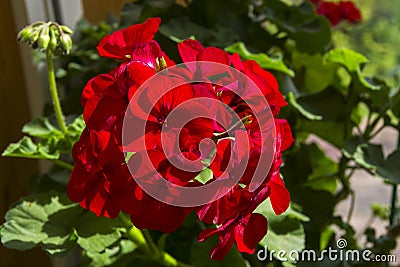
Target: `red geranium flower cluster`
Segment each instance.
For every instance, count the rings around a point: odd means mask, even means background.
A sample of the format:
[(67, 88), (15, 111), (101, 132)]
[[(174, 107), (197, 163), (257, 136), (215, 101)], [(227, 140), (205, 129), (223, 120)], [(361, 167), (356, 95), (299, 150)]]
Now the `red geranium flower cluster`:
[[(187, 40), (177, 45), (183, 62), (215, 62), (235, 69), (246, 76), (258, 87), (261, 94), (252, 96), (253, 103), (261, 98), (268, 101), (274, 127), (269, 134), (273, 137), (272, 165), (262, 183), (254, 190), (250, 190), (249, 186), (262, 154), (263, 135), (260, 123), (247, 102), (227, 87), (206, 82), (179, 85), (164, 94), (157, 86), (146, 91), (139, 88), (159, 72), (172, 69), (175, 64), (161, 49), (158, 43), (153, 39), (159, 27), (160, 19), (152, 17), (145, 22), (116, 32), (105, 37), (97, 46), (100, 56), (116, 59), (122, 63), (108, 73), (99, 75), (90, 80), (83, 90), (81, 101), (84, 108), (86, 127), (79, 140), (73, 147), (74, 168), (67, 189), (69, 198), (100, 216), (114, 218), (122, 211), (128, 214), (136, 227), (171, 232), (177, 229), (191, 211), (195, 211), (201, 221), (207, 224), (214, 224), (218, 227), (203, 230), (198, 237), (202, 241), (213, 235), (218, 236), (220, 243), (212, 249), (211, 258), (222, 260), (235, 241), (240, 252), (253, 253), (256, 245), (267, 233), (267, 221), (264, 216), (253, 212), (269, 196), (276, 215), (284, 212), (288, 207), (290, 198), (279, 173), (282, 152), (290, 146), (293, 140), (287, 120), (275, 118), (279, 111), (286, 103), (272, 74), (264, 70), (253, 60), (242, 61), (237, 54), (231, 55), (215, 47), (204, 47), (196, 40)], [(206, 156), (200, 149), (205, 138), (214, 144), (214, 157), (207, 166), (213, 173), (212, 177), (207, 183), (222, 181), (238, 173), (234, 171), (245, 164), (238, 183), (223, 196), (204, 205), (193, 207), (181, 207), (157, 200), (138, 185), (137, 181), (154, 175), (154, 171), (164, 179), (181, 187), (195, 187), (203, 185), (195, 179), (202, 169)], [(230, 116), (221, 118), (217, 111), (195, 102), (185, 106), (185, 102), (194, 99), (208, 99), (226, 105), (243, 122), (242, 127), (233, 127), (228, 130), (234, 137), (226, 138), (227, 130), (221, 121), (230, 121)], [(201, 111), (202, 116), (192, 119), (182, 127), (169, 115), (178, 107), (181, 114), (189, 115)], [(187, 67), (186, 77), (200, 75), (198, 70)], [(190, 169), (181, 169), (170, 161), (186, 162)], [(155, 100), (150, 111), (144, 111), (145, 104)], [(128, 145), (122, 135), (127, 128), (129, 132)], [(129, 159), (124, 152), (127, 148), (134, 152)], [(144, 131), (138, 130), (137, 125), (144, 122)], [(244, 154), (248, 155), (248, 163), (243, 163)], [(244, 85), (238, 82), (233, 86), (240, 87)], [(220, 80), (227, 79), (222, 74)]]
[(338, 25), (340, 21), (344, 20), (353, 23), (359, 23), (362, 19), (361, 13), (354, 3), (350, 1), (340, 1), (336, 3), (334, 2), (328, 2), (320, 0), (310, 0), (315, 4), (317, 8), (317, 13), (328, 18), (332, 26)]

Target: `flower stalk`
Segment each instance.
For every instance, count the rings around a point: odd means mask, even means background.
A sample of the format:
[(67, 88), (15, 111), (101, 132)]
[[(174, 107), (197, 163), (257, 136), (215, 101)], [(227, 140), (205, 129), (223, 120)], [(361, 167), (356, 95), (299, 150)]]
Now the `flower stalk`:
[(53, 105), (58, 124), (60, 128), (64, 135), (68, 134), (67, 133), (67, 128), (64, 121), (64, 115), (63, 115), (59, 99), (58, 91), (57, 90), (55, 76), (53, 63), (52, 56), (52, 52), (49, 46), (46, 50), (46, 58), (47, 70), (49, 87)]
[(141, 230), (134, 226), (130, 220), (126, 216), (126, 215), (121, 212), (118, 217), (118, 218), (127, 229), (126, 237), (135, 243), (142, 252), (146, 253), (149, 258), (153, 261), (164, 266), (169, 267), (191, 267), (191, 266), (181, 262), (176, 259), (168, 253), (164, 251), (160, 251), (152, 239), (149, 232), (146, 230)]

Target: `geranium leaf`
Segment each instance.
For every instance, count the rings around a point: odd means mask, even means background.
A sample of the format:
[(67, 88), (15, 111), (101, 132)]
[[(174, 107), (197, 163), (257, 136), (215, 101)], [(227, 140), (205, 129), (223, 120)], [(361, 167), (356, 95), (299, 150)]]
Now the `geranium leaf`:
[(325, 55), (323, 59), (325, 63), (336, 63), (342, 66), (351, 73), (353, 81), (355, 80), (360, 83), (358, 86), (373, 90), (379, 90), (381, 87), (373, 84), (369, 81), (363, 77), (362, 72), (363, 66), (369, 61), (366, 57), (356, 52), (346, 48), (342, 48), (340, 49), (334, 49), (330, 51)]
[(262, 13), (266, 19), (276, 24), (280, 31), (286, 32), (292, 39), (296, 41), (296, 45), (299, 51), (312, 54), (324, 51), (329, 44), (330, 43), (331, 31), (329, 23), (327, 19), (316, 14), (311, 3), (307, 1), (302, 3), (300, 6), (292, 5), (290, 6), (278, 0), (273, 0), (271, 1), (264, 1), (265, 7)]
[(396, 150), (389, 155), (387, 159), (385, 159), (383, 153), (381, 145), (362, 143), (356, 138), (353, 138), (346, 141), (343, 148), (343, 152), (345, 156), (354, 160), (357, 164), (384, 179), (393, 184), (400, 184), (400, 170), (398, 167), (398, 163), (400, 159), (400, 149)]
[(281, 72), (293, 77), (295, 76), (294, 72), (286, 66), (281, 55), (276, 55), (275, 57), (271, 57), (264, 53), (260, 53), (254, 54), (248, 51), (244, 43), (242, 42), (238, 42), (224, 49), (230, 53), (238, 53), (243, 59), (248, 60), (254, 60), (258, 62), (263, 69), (273, 70)]
[(170, 39), (175, 42), (180, 42), (186, 39), (193, 37), (193, 36), (200, 41), (204, 40), (211, 37), (213, 33), (213, 31), (195, 23), (191, 21), (187, 18), (175, 18), (177, 19), (172, 19), (168, 22), (161, 25), (159, 29), (159, 32)]
[(296, 73), (301, 74), (297, 77), (296, 82), (297, 88), (301, 89), (300, 93), (313, 93), (318, 92), (328, 87), (329, 85), (334, 83), (337, 78), (335, 77), (338, 67), (336, 64), (324, 64), (323, 60), (323, 56), (320, 54), (316, 54), (310, 55), (306, 53), (300, 53), (295, 51), (292, 56), (292, 67)]
[(72, 245), (69, 241), (73, 233), (71, 224), (77, 217), (81, 211), (77, 205), (72, 203), (64, 196), (60, 196), (52, 193), (37, 195), (25, 198), (19, 202), (7, 212), (5, 217), (6, 221), (1, 231), (1, 241), (6, 247), (21, 250), (25, 250), (30, 249), (37, 245), (42, 245), (45, 250), (50, 254), (61, 254), (67, 251)]
[(289, 92), (288, 95), (287, 99), (290, 105), (294, 108), (302, 115), (306, 118), (310, 120), (321, 120), (322, 118), (322, 116), (314, 114), (308, 111), (296, 101), (296, 98), (294, 97), (293, 92)]
[(30, 137), (25, 136), (21, 140), (16, 143), (12, 143), (8, 145), (8, 146), (2, 154), (2, 156), (15, 157), (31, 158), (40, 159), (58, 159), (60, 155), (59, 151), (53, 147), (49, 147), (46, 143), (35, 144)]
[(112, 246), (99, 253), (92, 251), (86, 251), (84, 254), (88, 263), (82, 266), (111, 266), (109, 265), (116, 266), (122, 266), (118, 264), (120, 261), (124, 262), (123, 259), (127, 256), (129, 257), (133, 254), (131, 254), (137, 247), (132, 241), (128, 240), (122, 240), (114, 246)]
[(268, 230), (267, 234), (260, 242), (261, 245), (266, 247), (270, 250), (274, 250), (277, 251), (281, 250), (288, 251), (295, 250), (300, 251), (305, 248), (305, 235), (303, 226), (301, 221), (308, 221), (308, 217), (304, 216), (299, 217), (299, 213), (290, 208), (282, 214), (278, 216), (274, 213), (269, 199), (266, 200), (254, 211), (262, 214), (268, 218)]
[(297, 97), (296, 102), (308, 111), (314, 114), (322, 116), (322, 120), (315, 120), (311, 121), (300, 118), (298, 127), (299, 129), (308, 133), (313, 133), (317, 135), (336, 146), (341, 148), (344, 141), (344, 125), (343, 121), (347, 119), (345, 115), (345, 97), (333, 87), (329, 87), (324, 90), (316, 93), (303, 95)]
[(309, 186), (315, 190), (322, 190), (327, 191), (333, 194), (336, 192), (338, 184), (337, 181), (337, 177), (338, 165), (332, 160), (326, 156), (324, 151), (317, 146), (317, 145), (313, 143), (308, 146), (307, 148), (310, 159), (312, 159), (311, 164), (312, 169), (312, 173), (308, 176), (308, 180), (304, 185)]
[(85, 127), (85, 123), (83, 119), (83, 115), (80, 115), (74, 119), (72, 123), (71, 123), (67, 126), (68, 134), (68, 135), (73, 142), (76, 142), (79, 138), (81, 134)]
[(62, 134), (60, 130), (53, 126), (48, 118), (44, 117), (39, 117), (34, 119), (22, 128), (22, 132), (28, 134), (28, 135), (45, 139), (52, 137), (57, 137), (61, 138)]
[(107, 247), (111, 246), (121, 238), (121, 232), (115, 228), (116, 225), (110, 219), (103, 217), (97, 217), (94, 213), (86, 212), (81, 215), (74, 225), (78, 239), (77, 237), (77, 243), (84, 249), (88, 251), (99, 252), (103, 251)]
[(52, 192), (48, 193), (35, 195), (24, 198), (8, 211), (6, 215), (6, 220), (1, 231), (1, 241), (6, 247), (21, 250), (27, 250), (39, 245), (50, 255), (57, 255), (64, 254), (74, 247), (76, 243), (86, 250), (95, 253), (100, 253), (110, 246), (117, 243), (121, 237), (121, 233), (116, 222), (106, 218), (99, 218), (90, 212), (82, 209), (78, 204), (70, 202), (66, 195)]

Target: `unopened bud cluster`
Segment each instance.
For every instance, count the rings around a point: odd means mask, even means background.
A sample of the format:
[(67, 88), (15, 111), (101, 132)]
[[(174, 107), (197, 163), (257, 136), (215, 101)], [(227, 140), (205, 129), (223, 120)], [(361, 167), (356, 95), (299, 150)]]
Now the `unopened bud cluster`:
[(54, 55), (68, 54), (72, 46), (72, 41), (70, 35), (73, 31), (65, 25), (60, 25), (55, 22), (36, 22), (32, 24), (27, 26), (20, 31), (18, 35), (18, 41), (22, 43), (28, 43), (32, 48), (44, 51), (50, 49)]

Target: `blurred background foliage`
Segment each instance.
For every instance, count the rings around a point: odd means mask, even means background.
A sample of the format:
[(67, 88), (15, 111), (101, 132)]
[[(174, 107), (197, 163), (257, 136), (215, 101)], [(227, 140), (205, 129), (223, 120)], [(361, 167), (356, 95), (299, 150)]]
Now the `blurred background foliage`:
[(355, 1), (362, 12), (363, 18), (363, 22), (358, 25), (339, 25), (338, 29), (333, 32), (333, 42), (336, 47), (346, 47), (368, 56), (370, 63), (364, 68), (364, 73), (368, 76), (377, 76), (383, 78), (392, 86), (400, 86), (400, 55), (399, 51), (400, 45), (400, 18), (399, 14), (400, 6), (400, 1), (386, 1), (364, 0), (357, 0)]

